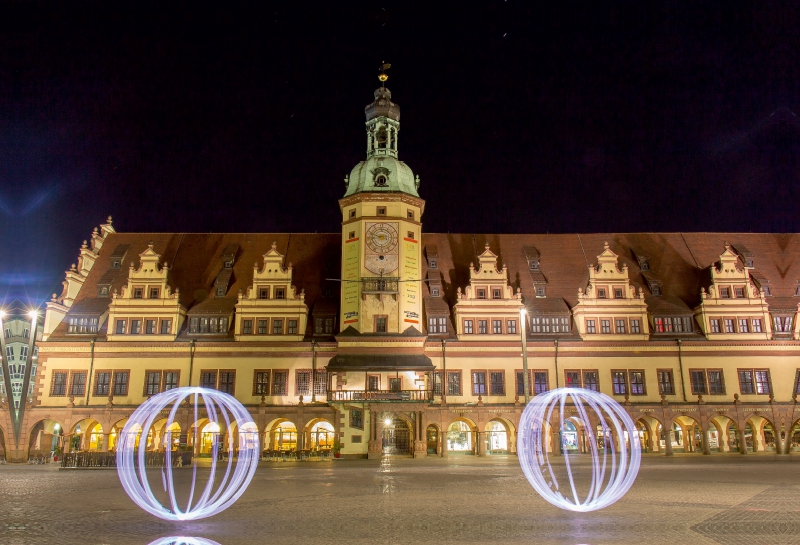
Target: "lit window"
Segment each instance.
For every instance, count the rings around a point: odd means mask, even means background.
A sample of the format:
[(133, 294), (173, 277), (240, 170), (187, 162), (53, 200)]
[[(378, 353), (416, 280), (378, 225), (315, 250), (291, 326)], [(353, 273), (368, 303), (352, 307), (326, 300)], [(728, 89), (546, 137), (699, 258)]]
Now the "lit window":
[(739, 328), (739, 332), (742, 333), (748, 333), (749, 331), (748, 324), (748, 320), (746, 319), (739, 319), (738, 322)]
[(568, 387), (573, 387), (578, 388), (582, 387), (581, 382), (581, 375), (580, 371), (565, 371), (565, 385)]
[(486, 373), (482, 371), (477, 371), (472, 373), (473, 391), (473, 395), (486, 395)]
[(507, 330), (508, 334), (516, 334), (517, 332), (516, 324), (516, 320), (507, 320)]
[(646, 392), (645, 388), (644, 371), (630, 371), (629, 374), (630, 385), (631, 395), (644, 395)]
[(623, 395), (627, 393), (627, 388), (626, 371), (612, 371), (612, 379), (613, 395)]

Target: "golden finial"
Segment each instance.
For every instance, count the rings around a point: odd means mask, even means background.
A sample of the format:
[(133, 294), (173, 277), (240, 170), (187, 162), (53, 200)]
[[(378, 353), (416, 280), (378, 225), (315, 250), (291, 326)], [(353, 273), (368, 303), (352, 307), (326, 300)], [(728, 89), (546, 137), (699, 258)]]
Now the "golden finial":
[(384, 72), (387, 70), (391, 67), (391, 64), (387, 63), (384, 62), (386, 61), (382, 61), (381, 67), (379, 69), (380, 73), (378, 77), (382, 84), (386, 81), (388, 80), (388, 75)]

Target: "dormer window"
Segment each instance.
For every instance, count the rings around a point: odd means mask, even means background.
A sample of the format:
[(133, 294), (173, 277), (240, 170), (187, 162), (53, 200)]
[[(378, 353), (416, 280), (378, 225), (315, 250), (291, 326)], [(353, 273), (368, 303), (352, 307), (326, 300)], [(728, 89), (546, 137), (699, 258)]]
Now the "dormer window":
[(218, 297), (222, 297), (225, 295), (225, 291), (224, 288), (217, 288), (216, 292), (216, 296)]
[(143, 297), (143, 293), (144, 289), (142, 288), (134, 288), (133, 293), (133, 298), (136, 299), (142, 299)]
[(764, 296), (772, 296), (771, 287), (772, 286), (765, 285), (763, 286), (762, 287), (762, 292)]
[(530, 270), (539, 270), (539, 262), (534, 260), (532, 260), (529, 262), (529, 266)]
[(259, 288), (258, 297), (260, 299), (268, 299), (269, 297), (269, 288)]
[(232, 260), (226, 260), (225, 262), (224, 260), (223, 267), (226, 269), (231, 269), (233, 266), (234, 261)]
[(607, 292), (606, 288), (598, 288), (597, 293), (597, 298), (600, 299), (606, 299), (607, 297)]
[(285, 288), (276, 288), (275, 291), (275, 299), (285, 299)]
[(440, 291), (438, 287), (432, 287), (431, 290), (431, 295), (435, 297), (437, 297), (440, 295)]
[(745, 260), (745, 264), (746, 268), (753, 269), (754, 267), (754, 259), (752, 258), (746, 258)]
[(121, 264), (120, 260), (112, 260), (112, 262), (111, 267), (114, 269), (119, 269)]
[(429, 268), (432, 269), (438, 269), (438, 263), (436, 259), (431, 259), (429, 262)]
[(651, 291), (653, 296), (661, 296), (662, 294), (660, 285), (653, 285)]
[(100, 286), (98, 290), (98, 297), (108, 297), (109, 293), (109, 287), (107, 286)]
[(797, 296), (800, 296), (800, 285), (798, 285), (797, 287), (796, 285), (795, 294), (793, 295)]
[(377, 215), (380, 216), (386, 216), (386, 207), (377, 207)]
[(544, 286), (536, 286), (536, 297), (546, 297), (546, 291)]
[(642, 267), (640, 267), (642, 271), (650, 271), (649, 262), (650, 261), (644, 261), (639, 265)]
[(159, 297), (159, 288), (155, 287), (151, 287), (149, 291), (149, 298), (152, 299), (158, 299)]

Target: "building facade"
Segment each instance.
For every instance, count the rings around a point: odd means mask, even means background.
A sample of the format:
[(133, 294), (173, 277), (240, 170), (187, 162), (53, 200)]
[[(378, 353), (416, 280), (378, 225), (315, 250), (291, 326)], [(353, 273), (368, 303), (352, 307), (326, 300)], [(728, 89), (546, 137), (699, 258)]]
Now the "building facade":
[[(77, 263), (66, 274), (63, 291), (47, 304), (37, 370), (20, 440), (9, 457), (18, 460), (60, 444), (67, 449), (109, 451), (130, 413), (149, 396), (180, 386), (205, 386), (233, 394), (254, 416), (265, 450), (327, 449), (338, 438), (344, 457), (379, 456), (387, 452), (417, 456), (515, 454), (517, 427), (527, 397), (568, 385), (602, 392), (621, 402), (636, 423), (639, 441), (647, 452), (800, 452), (799, 371), (800, 236), (791, 234), (675, 233), (483, 235), (423, 233), (425, 202), (419, 195), (420, 179), (399, 157), (400, 110), (382, 86), (366, 109), (367, 157), (346, 176), (339, 233), (211, 234), (117, 232), (110, 218), (82, 245)], [(194, 422), (187, 408), (170, 431), (161, 420), (147, 434), (150, 448), (165, 448), (164, 437), (172, 437), (203, 455), (224, 431), (202, 418)], [(548, 427), (547, 448), (554, 452), (583, 451), (606, 432), (573, 418)]]

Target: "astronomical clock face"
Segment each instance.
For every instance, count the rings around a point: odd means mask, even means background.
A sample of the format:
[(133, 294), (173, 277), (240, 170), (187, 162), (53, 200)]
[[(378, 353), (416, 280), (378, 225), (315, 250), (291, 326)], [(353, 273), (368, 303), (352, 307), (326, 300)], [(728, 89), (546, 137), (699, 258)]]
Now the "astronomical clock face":
[(365, 237), (365, 265), (366, 269), (375, 274), (379, 274), (388, 275), (398, 269), (398, 227), (397, 223), (367, 223)]

